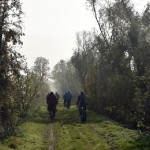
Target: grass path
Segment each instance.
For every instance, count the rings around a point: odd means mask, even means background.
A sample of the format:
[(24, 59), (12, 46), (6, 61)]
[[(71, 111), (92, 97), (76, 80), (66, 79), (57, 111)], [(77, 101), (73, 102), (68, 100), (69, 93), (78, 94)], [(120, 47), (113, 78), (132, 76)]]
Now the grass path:
[(62, 104), (59, 104), (57, 110), (56, 117), (56, 121), (52, 125), (49, 120), (49, 116), (47, 112), (46, 106), (41, 106), (40, 110), (36, 113), (20, 126), (20, 131), (16, 136), (12, 136), (6, 140), (0, 143), (0, 150), (14, 150), (12, 149), (21, 150), (150, 150), (150, 136), (145, 133), (140, 133), (137, 131), (128, 129), (117, 123), (109, 119), (95, 113), (91, 111), (87, 111), (87, 116), (88, 118), (87, 123), (81, 123), (78, 115), (78, 111), (76, 106), (72, 106), (69, 110), (65, 109)]
[(138, 131), (128, 129), (113, 121), (109, 119), (102, 116), (98, 115), (93, 112), (89, 111), (87, 112), (88, 118), (88, 120), (86, 124), (81, 123), (78, 115), (78, 111), (76, 107), (77, 106), (71, 106), (71, 109), (69, 110), (66, 109), (61, 106), (59, 106), (56, 118), (55, 126), (54, 127), (56, 135), (56, 139), (55, 148), (57, 150), (150, 150), (150, 137), (147, 135), (143, 133), (141, 134), (140, 135)]
[(36, 113), (25, 122), (21, 124), (21, 125), (19, 128), (19, 134), (18, 132), (17, 136), (12, 136), (6, 140), (2, 142), (0, 142), (0, 150), (11, 150), (15, 149), (20, 150), (48, 150), (48, 148), (50, 144), (50, 127), (49, 116), (48, 114), (45, 106), (42, 106)]

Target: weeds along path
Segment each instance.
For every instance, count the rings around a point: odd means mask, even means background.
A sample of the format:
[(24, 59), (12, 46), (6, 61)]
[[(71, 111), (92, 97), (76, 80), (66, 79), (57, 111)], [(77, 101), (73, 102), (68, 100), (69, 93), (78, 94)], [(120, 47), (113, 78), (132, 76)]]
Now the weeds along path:
[(144, 143), (143, 138), (146, 135), (139, 135), (138, 131), (128, 129), (117, 123), (109, 119), (95, 113), (91, 111), (87, 111), (88, 120), (87, 123), (80, 123), (80, 120), (78, 115), (78, 111), (76, 106), (70, 106), (72, 107), (68, 110), (61, 105), (63, 104), (59, 104), (58, 106), (58, 110), (56, 116), (56, 120), (54, 124), (55, 136), (55, 150), (131, 150), (135, 149), (137, 150), (141, 150), (141, 148), (145, 150), (150, 148), (149, 140), (149, 136), (148, 135)]

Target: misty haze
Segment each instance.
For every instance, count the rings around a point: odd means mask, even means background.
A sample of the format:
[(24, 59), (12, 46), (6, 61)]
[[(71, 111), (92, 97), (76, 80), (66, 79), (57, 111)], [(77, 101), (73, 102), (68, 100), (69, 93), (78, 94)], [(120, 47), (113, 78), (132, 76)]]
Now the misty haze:
[(10, 150), (14, 149), (19, 150), (150, 150), (150, 44), (150, 0), (63, 0), (59, 1), (45, 0), (1, 0), (0, 3), (0, 150)]

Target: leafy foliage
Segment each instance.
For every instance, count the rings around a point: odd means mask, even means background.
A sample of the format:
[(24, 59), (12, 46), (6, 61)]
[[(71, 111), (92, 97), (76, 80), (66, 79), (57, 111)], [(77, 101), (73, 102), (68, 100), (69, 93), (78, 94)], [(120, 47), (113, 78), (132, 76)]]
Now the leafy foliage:
[(132, 127), (140, 129), (148, 129), (150, 124), (150, 109), (149, 100), (150, 94), (149, 85), (150, 87), (149, 78), (149, 71), (150, 63), (149, 51), (150, 45), (149, 41), (150, 29), (148, 24), (149, 20), (149, 3), (147, 6), (143, 14), (138, 14), (129, 0), (121, 1), (123, 0), (115, 0), (111, 2), (107, 1), (98, 1), (88, 0), (89, 7), (91, 7), (99, 27), (99, 35), (97, 32), (89, 33), (83, 32), (77, 35), (77, 45), (74, 53), (72, 57), (71, 61), (78, 73), (81, 80), (82, 85), (84, 89), (88, 95), (90, 107), (94, 110), (102, 113), (118, 121), (129, 125)]

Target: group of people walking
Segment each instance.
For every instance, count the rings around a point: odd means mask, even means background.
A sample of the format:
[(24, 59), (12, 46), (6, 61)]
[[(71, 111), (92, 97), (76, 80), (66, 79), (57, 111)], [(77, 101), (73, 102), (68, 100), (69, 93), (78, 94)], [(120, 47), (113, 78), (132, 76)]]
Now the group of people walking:
[[(55, 95), (53, 92), (49, 92), (51, 93), (48, 93), (46, 97), (46, 101), (48, 106), (47, 108), (50, 114), (51, 120), (52, 121), (54, 121), (54, 118), (57, 110), (56, 109), (56, 105), (57, 105), (60, 98), (60, 96), (56, 91)], [(82, 118), (81, 120), (85, 122), (86, 120), (86, 113), (87, 99), (86, 94), (85, 96), (84, 92), (81, 92), (78, 97), (77, 100), (76, 105), (78, 106), (79, 114)], [(71, 103), (71, 101), (73, 97), (70, 91), (66, 92), (65, 92), (63, 96), (64, 103), (64, 107), (68, 109), (70, 109)], [(82, 115), (83, 113), (82, 112), (84, 112), (84, 115), (83, 117)], [(84, 117), (84, 120), (82, 120), (83, 118)]]

